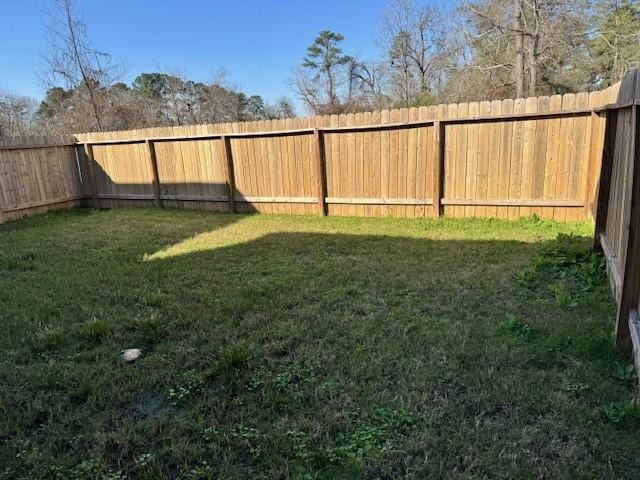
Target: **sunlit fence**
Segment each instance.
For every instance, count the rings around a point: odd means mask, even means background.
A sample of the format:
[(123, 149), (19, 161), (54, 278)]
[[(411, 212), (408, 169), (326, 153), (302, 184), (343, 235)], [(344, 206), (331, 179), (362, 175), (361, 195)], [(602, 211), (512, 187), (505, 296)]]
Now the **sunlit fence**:
[(487, 102), (476, 102), (373, 112), (267, 121), (160, 128), (115, 132), (82, 134), (74, 137), (11, 140), (13, 144), (0, 146), (0, 204), (4, 221), (45, 209), (65, 207), (81, 202), (105, 208), (127, 205), (152, 205), (225, 211), (372, 216), (429, 217), (437, 216), (513, 218), (532, 215), (564, 221), (591, 218), (594, 212), (607, 106), (616, 102), (618, 85), (605, 91)]

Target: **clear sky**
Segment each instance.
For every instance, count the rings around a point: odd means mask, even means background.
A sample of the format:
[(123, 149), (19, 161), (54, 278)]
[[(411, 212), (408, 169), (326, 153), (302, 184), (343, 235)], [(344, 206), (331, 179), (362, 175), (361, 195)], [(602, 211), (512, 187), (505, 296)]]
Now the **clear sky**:
[[(380, 54), (375, 40), (379, 23), (387, 0), (181, 0), (78, 0), (78, 4), (83, 11), (93, 46), (112, 55), (126, 66), (123, 81), (128, 83), (140, 73), (162, 70), (183, 72), (190, 80), (209, 81), (221, 68), (226, 71), (228, 81), (248, 94), (260, 94), (269, 101), (286, 94), (293, 99), (288, 83), (293, 68), (300, 64), (306, 49), (320, 29), (328, 29), (344, 34), (344, 53), (355, 54), (364, 59), (374, 59)], [(36, 72), (42, 65), (41, 53), (46, 51), (46, 37), (42, 24), (48, 0), (2, 0), (2, 13), (0, 17), (0, 88), (41, 99), (45, 88)], [(448, 4), (443, 0), (422, 0), (421, 3)]]

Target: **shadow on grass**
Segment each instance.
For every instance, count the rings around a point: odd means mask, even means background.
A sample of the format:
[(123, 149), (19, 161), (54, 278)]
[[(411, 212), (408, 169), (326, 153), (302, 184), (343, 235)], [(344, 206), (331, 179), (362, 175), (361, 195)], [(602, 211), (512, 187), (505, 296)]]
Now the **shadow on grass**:
[[(68, 476), (82, 468), (97, 476), (118, 471), (135, 478), (179, 477), (267, 477), (364, 478), (440, 475), (453, 471), (479, 477), (498, 472), (514, 477), (533, 471), (563, 477), (580, 464), (585, 472), (608, 472), (611, 458), (623, 459), (626, 453), (613, 446), (595, 456), (588, 452), (594, 437), (604, 446), (621, 435), (632, 441), (634, 433), (610, 430), (592, 415), (595, 404), (618, 399), (628, 390), (612, 378), (611, 306), (604, 278), (597, 276), (587, 290), (572, 260), (522, 274), (540, 251), (553, 251), (558, 240), (535, 244), (512, 240), (440, 240), (372, 235), (245, 231), (235, 230), (235, 216), (198, 217), (187, 224), (174, 225), (168, 213), (101, 213), (104, 230), (92, 234), (93, 218), (79, 228), (59, 227), (49, 251), (12, 264), (13, 279), (4, 279), (1, 317), (8, 333), (1, 342), (6, 358), (0, 377), (4, 388), (0, 457), (10, 474), (44, 477), (56, 469)], [(133, 345), (145, 348), (145, 355), (132, 366), (119, 363), (116, 352)], [(10, 255), (35, 248), (48, 235), (36, 235)], [(558, 282), (566, 289), (567, 298), (549, 287)], [(589, 238), (572, 238), (571, 242), (588, 247)], [(519, 447), (525, 442), (534, 459)], [(217, 233), (226, 237), (209, 245)], [(511, 451), (505, 458), (494, 453)]]

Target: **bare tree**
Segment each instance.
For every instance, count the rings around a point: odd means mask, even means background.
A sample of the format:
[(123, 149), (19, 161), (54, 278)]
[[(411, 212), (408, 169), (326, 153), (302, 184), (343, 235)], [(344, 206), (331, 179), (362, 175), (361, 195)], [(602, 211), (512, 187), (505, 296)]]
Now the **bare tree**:
[(37, 105), (35, 100), (29, 97), (16, 95), (8, 92), (0, 91), (0, 137), (7, 136), (22, 136), (32, 134), (35, 129), (35, 114)]
[[(515, 39), (515, 54), (514, 77), (516, 88), (516, 97), (520, 98), (524, 97), (525, 79), (524, 23), (523, 0), (514, 0), (514, 8), (512, 32)], [(528, 65), (528, 69), (532, 69), (533, 65)], [(535, 91), (535, 82), (531, 87)], [(532, 58), (528, 55), (528, 59)]]
[(356, 62), (351, 72), (352, 83), (353, 85), (352, 89), (357, 92), (357, 101), (359, 109), (374, 109), (378, 110), (390, 107), (393, 102), (387, 91), (389, 84), (389, 70), (386, 64), (381, 62)]
[(89, 104), (95, 127), (100, 132), (103, 128), (103, 114), (104, 100), (101, 89), (111, 84), (117, 76), (118, 68), (107, 53), (102, 52), (92, 47), (88, 37), (87, 28), (80, 12), (72, 0), (53, 0), (45, 26), (48, 34), (49, 48), (43, 56), (46, 64), (45, 80), (51, 87), (63, 82), (68, 90), (76, 90), (81, 92), (81, 100)]
[(379, 33), (379, 40), (386, 53), (391, 72), (391, 86), (395, 97), (401, 105), (406, 106), (418, 103), (431, 96), (441, 83), (441, 78), (446, 71), (448, 50), (445, 45), (447, 23), (441, 12), (434, 7), (416, 5), (413, 0), (390, 0), (385, 11)]
[(504, 87), (513, 86), (516, 97), (527, 95), (532, 96), (540, 93), (541, 80), (553, 89), (561, 89), (562, 74), (573, 67), (572, 63), (580, 52), (580, 46), (586, 44), (587, 26), (586, 18), (587, 0), (479, 0), (474, 2), (462, 1), (460, 11), (462, 18), (463, 32), (467, 41), (467, 48), (474, 52), (473, 63), (466, 65), (487, 76), (488, 83), (498, 87), (501, 82)]
[(281, 97), (273, 103), (267, 103), (265, 106), (265, 118), (270, 120), (286, 118), (293, 118), (296, 116), (295, 109), (291, 100), (285, 97)]

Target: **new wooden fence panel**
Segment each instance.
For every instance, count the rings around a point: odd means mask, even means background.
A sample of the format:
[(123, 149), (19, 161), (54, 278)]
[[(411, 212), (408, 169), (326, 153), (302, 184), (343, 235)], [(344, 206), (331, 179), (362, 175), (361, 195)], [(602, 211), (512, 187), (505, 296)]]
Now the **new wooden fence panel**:
[[(98, 145), (93, 146), (97, 192), (102, 206), (108, 207), (124, 206), (132, 203), (126, 197), (131, 197), (148, 205), (152, 204), (153, 195), (152, 182), (152, 175), (146, 158), (147, 152), (145, 143), (136, 143), (132, 144)], [(105, 134), (105, 140), (115, 139), (115, 134)]]
[[(458, 175), (457, 148), (457, 131), (460, 126), (452, 125), (446, 125), (444, 131), (444, 168), (443, 189), (442, 193), (443, 197), (455, 197), (456, 187), (455, 183)], [(456, 118), (458, 115), (458, 104), (453, 104), (448, 106), (447, 114), (448, 118)], [(450, 216), (454, 216), (454, 209), (458, 207), (451, 207), (444, 205), (443, 210), (444, 214)]]
[[(316, 155), (323, 152), (316, 152), (316, 137), (313, 135), (300, 135), (295, 137), (295, 148), (294, 152), (296, 159), (296, 164), (295, 181), (303, 187), (303, 196), (312, 199), (317, 203), (303, 203), (298, 205), (299, 213), (310, 214), (318, 214), (319, 196), (322, 193), (318, 191), (319, 180), (318, 177), (317, 166), (315, 163)], [(308, 119), (301, 118), (294, 119), (293, 128), (297, 129), (308, 128), (315, 128), (315, 125)], [(329, 126), (331, 122), (331, 116), (327, 115), (322, 117), (322, 126)], [(325, 164), (324, 178), (325, 198), (326, 201), (326, 189), (327, 181)], [(325, 138), (322, 138), (325, 156), (326, 152)]]
[[(560, 125), (560, 151), (559, 156), (558, 171), (556, 179), (556, 198), (563, 199), (569, 198), (568, 186), (569, 182), (572, 159), (575, 148), (573, 134), (574, 118), (562, 118)], [(564, 94), (562, 101), (562, 106), (563, 110), (570, 110), (575, 108), (575, 94)], [(558, 221), (566, 221), (566, 209), (562, 208), (554, 208), (554, 219)]]
[[(567, 195), (568, 199), (585, 202), (583, 195), (584, 188), (582, 182), (583, 175), (588, 166), (589, 156), (584, 144), (587, 132), (589, 116), (583, 116), (579, 117), (575, 117), (570, 128), (571, 147), (569, 172), (568, 176)], [(575, 97), (575, 109), (584, 109), (588, 108), (588, 94), (584, 93), (578, 93)], [(568, 221), (574, 221), (580, 218), (583, 213), (583, 208), (572, 208), (566, 210), (566, 215), (565, 219)]]
[[(450, 196), (445, 187), (445, 196), (451, 198), (465, 198), (466, 192), (467, 180), (470, 174), (468, 168), (467, 156), (468, 154), (468, 148), (469, 128), (464, 125), (453, 125), (449, 127), (452, 131), (452, 135), (447, 137), (445, 132), (445, 144), (450, 137), (452, 142), (455, 142), (456, 147), (453, 154), (452, 162), (455, 166), (456, 175), (452, 183), (451, 194)], [(466, 117), (471, 115), (468, 103), (462, 103), (458, 105), (457, 117)], [(467, 212), (465, 206), (454, 206), (452, 212), (454, 216), (463, 218)], [(449, 167), (445, 161), (445, 170)], [(446, 206), (445, 207), (445, 214), (447, 213)]]
[[(428, 174), (426, 192), (426, 198), (418, 200), (425, 200), (429, 202), (431, 206), (425, 208), (425, 215), (430, 217), (439, 216), (442, 211), (442, 201), (444, 197), (446, 178), (446, 151), (447, 147), (446, 128), (446, 124), (442, 130), (440, 123), (422, 127), (425, 135), (422, 137), (428, 139), (425, 144), (426, 160), (428, 164)], [(447, 105), (438, 105), (440, 106), (430, 107), (429, 111), (437, 121), (441, 121), (449, 118), (449, 109)], [(443, 158), (439, 158), (442, 154)]]
[[(475, 132), (477, 145), (476, 146), (476, 159), (477, 157), (476, 176), (477, 174), (475, 193), (472, 198), (476, 200), (487, 200), (487, 194), (490, 163), (489, 152), (489, 136), (492, 128), (492, 124), (486, 123), (482, 123), (477, 125)], [(479, 116), (491, 116), (491, 103), (487, 100), (479, 103)], [(486, 217), (486, 205), (479, 205), (475, 207), (475, 216), (480, 217)]]
[[(585, 204), (585, 210), (584, 215), (588, 217), (591, 216), (595, 217), (596, 212), (597, 194), (597, 188), (599, 179), (601, 163), (602, 147), (604, 136), (604, 131), (606, 116), (594, 113), (590, 116), (588, 150), (589, 148), (588, 172), (586, 180), (585, 188), (583, 192)], [(591, 92), (589, 95), (589, 104), (591, 108), (599, 107), (603, 102), (605, 96), (604, 92)]]
[[(533, 178), (536, 142), (536, 125), (537, 121), (533, 120), (527, 120), (522, 122), (523, 135), (522, 158), (522, 180), (520, 194), (520, 199), (533, 199)], [(525, 113), (537, 113), (538, 109), (538, 98), (530, 97), (525, 100)], [(519, 209), (519, 216), (530, 216), (532, 212), (531, 207), (524, 206)]]
[[(499, 182), (501, 151), (501, 139), (502, 127), (499, 122), (494, 124), (489, 124), (489, 131), (487, 136), (488, 142), (487, 148), (488, 162), (486, 199), (490, 200), (495, 200), (499, 199), (498, 191), (499, 189)], [(491, 108), (490, 112), (492, 116), (499, 116), (502, 112), (502, 102), (498, 100), (491, 102)], [(487, 217), (494, 218), (498, 216), (498, 206), (487, 206), (485, 213)]]
[[(366, 131), (361, 133), (361, 139), (359, 143), (359, 174), (361, 174), (361, 186), (364, 197), (372, 198), (374, 194), (374, 188), (376, 188), (374, 173), (374, 156), (372, 150), (372, 140), (373, 132)], [(368, 125), (372, 124), (372, 112), (364, 112), (361, 117), (362, 125)], [(368, 217), (372, 217), (372, 206), (368, 204), (361, 205), (362, 216)], [(415, 180), (415, 175), (413, 179)], [(417, 108), (416, 113), (417, 116)]]
[[(390, 197), (390, 192), (389, 188), (390, 182), (390, 167), (391, 157), (390, 153), (391, 143), (391, 130), (383, 130), (381, 133), (381, 177), (380, 186), (381, 198), (386, 199)], [(383, 125), (391, 123), (391, 113), (388, 109), (381, 112), (381, 122)], [(389, 216), (391, 212), (388, 205), (381, 205), (381, 216)]]
[[(285, 131), (307, 128), (305, 132), (285, 132), (275, 135), (227, 136), (231, 159), (228, 164), (223, 140), (218, 138), (151, 141), (155, 150), (162, 202), (168, 206), (228, 210), (230, 202), (226, 195), (230, 166), (235, 174), (235, 210), (283, 213), (318, 213), (319, 172), (324, 172), (326, 179), (326, 212), (331, 215), (422, 217), (435, 215), (442, 211), (445, 215), (511, 218), (533, 214), (546, 218), (576, 220), (591, 216), (599, 158), (592, 153), (600, 149), (604, 124), (599, 115), (589, 116), (586, 109), (599, 107), (614, 95), (615, 87), (594, 95), (583, 94), (449, 105), (291, 119), (78, 135), (80, 141), (137, 138), (139, 142), (114, 145), (95, 145), (94, 154), (100, 175), (98, 186), (105, 205), (151, 203), (154, 199), (153, 168), (145, 138), (170, 136)], [(320, 133), (324, 149), (324, 170), (317, 170), (315, 128), (361, 126), (378, 125), (382, 128), (350, 129)], [(512, 114), (570, 111), (580, 108), (584, 113), (550, 118), (539, 117), (490, 119)], [(481, 121), (471, 122), (413, 125), (409, 122), (441, 120), (481, 116)], [(385, 123), (403, 124), (407, 126), (384, 128)], [(113, 204), (114, 197), (128, 197)]]
[[(468, 130), (467, 139), (466, 166), (466, 185), (464, 199), (474, 200), (476, 199), (478, 180), (478, 154), (479, 132), (480, 125), (476, 123), (464, 127)], [(469, 102), (469, 117), (479, 117), (480, 107), (479, 102)], [(465, 205), (464, 217), (475, 217), (477, 212), (474, 205)]]
[[(547, 138), (549, 127), (549, 121), (535, 121), (535, 130), (534, 151), (532, 155), (531, 182), (530, 198), (540, 199), (544, 198), (544, 175), (547, 158)], [(540, 113), (546, 113), (550, 111), (550, 100), (548, 96), (542, 96), (537, 99), (537, 111)], [(532, 208), (530, 213), (541, 218), (545, 218), (543, 207), (537, 206)]]

